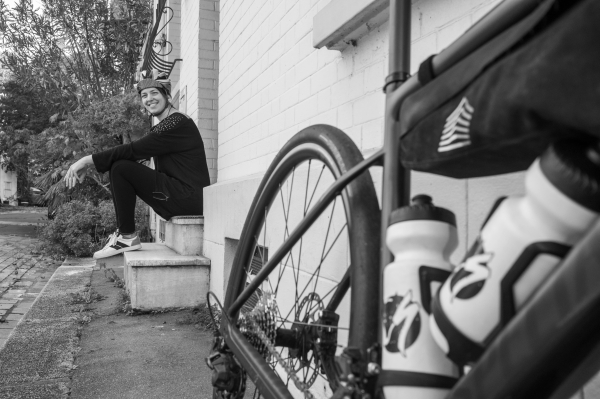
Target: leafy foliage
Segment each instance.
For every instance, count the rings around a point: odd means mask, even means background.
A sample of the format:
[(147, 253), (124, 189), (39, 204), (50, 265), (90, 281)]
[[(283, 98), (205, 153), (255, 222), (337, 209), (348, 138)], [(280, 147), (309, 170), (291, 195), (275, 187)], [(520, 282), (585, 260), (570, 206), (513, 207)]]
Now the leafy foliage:
[(70, 199), (85, 199), (96, 200), (110, 197), (108, 176), (97, 173), (93, 167), (89, 167), (86, 179), (72, 190), (67, 190), (62, 179), (69, 166), (78, 159), (89, 154), (105, 150), (120, 144), (134, 141), (141, 137), (150, 127), (149, 120), (142, 114), (137, 93), (130, 92), (123, 95), (118, 95), (103, 101), (98, 101), (76, 111), (65, 121), (52, 128), (47, 129), (29, 141), (29, 154), (35, 161), (30, 164), (31, 174), (37, 177), (35, 181), (36, 186), (46, 191), (45, 198), (50, 208), (56, 208)]
[(10, 79), (8, 75), (6, 79), (0, 86), (0, 126), (5, 126), (10, 127), (16, 130), (26, 129), (38, 133), (51, 125), (50, 117), (58, 111), (56, 107), (51, 107), (39, 101), (41, 93), (34, 88), (25, 86), (22, 82)]
[[(116, 231), (116, 219), (112, 201), (102, 201), (96, 205), (92, 201), (74, 200), (59, 207), (54, 219), (40, 229), (39, 233), (40, 243), (40, 249), (47, 255), (57, 259), (61, 259), (68, 255), (81, 257), (90, 256), (104, 245), (109, 235)], [(145, 215), (145, 208), (138, 203), (135, 216), (136, 224), (141, 240), (145, 242), (150, 240), (149, 229)]]
[(12, 8), (0, 0), (0, 33), (3, 51), (0, 55), (0, 66), (8, 71), (8, 78), (0, 87), (0, 152), (4, 157), (3, 167), (18, 171), (21, 198), (27, 195), (30, 180), (47, 192), (45, 198), (53, 208), (71, 199), (86, 198), (94, 201), (108, 197), (107, 180), (95, 172), (89, 173), (85, 183), (68, 192), (59, 181), (70, 164), (83, 156), (138, 138), (149, 126), (149, 122), (141, 113), (136, 94), (131, 92), (141, 46), (151, 18), (151, 0), (41, 0), (41, 9), (35, 9), (32, 0), (18, 0)]
[(41, 0), (42, 9), (35, 9), (31, 0), (19, 0), (12, 9), (0, 0), (0, 32), (4, 38), (5, 53), (1, 61), (2, 66), (9, 70), (14, 79), (43, 95), (37, 100), (60, 109), (64, 114), (80, 106), (118, 94), (132, 85), (137, 65), (139, 52), (151, 15), (151, 9), (149, 0), (122, 0), (111, 2), (114, 7), (104, 0)]

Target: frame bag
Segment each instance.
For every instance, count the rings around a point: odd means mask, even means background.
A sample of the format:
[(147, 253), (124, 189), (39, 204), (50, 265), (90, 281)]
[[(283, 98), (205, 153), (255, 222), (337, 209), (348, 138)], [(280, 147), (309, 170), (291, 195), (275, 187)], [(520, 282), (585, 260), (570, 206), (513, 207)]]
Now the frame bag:
[(419, 79), (424, 86), (406, 99), (401, 111), (400, 126), (401, 161), (406, 168), (458, 178), (486, 176), (525, 170), (555, 139), (568, 137), (594, 141), (600, 137), (600, 0), (565, 1), (545, 0), (529, 15), (484, 45), (439, 76), (427, 82), (428, 59), (421, 67)]

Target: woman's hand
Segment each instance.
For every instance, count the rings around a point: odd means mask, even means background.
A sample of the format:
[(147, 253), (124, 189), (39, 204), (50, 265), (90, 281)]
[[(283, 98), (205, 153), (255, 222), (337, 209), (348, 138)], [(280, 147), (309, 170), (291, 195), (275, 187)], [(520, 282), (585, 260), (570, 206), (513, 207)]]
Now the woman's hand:
[(78, 182), (81, 183), (84, 179), (86, 175), (87, 170), (87, 166), (93, 162), (91, 155), (82, 158), (70, 166), (66, 173), (64, 177), (66, 187), (70, 189), (74, 187)]

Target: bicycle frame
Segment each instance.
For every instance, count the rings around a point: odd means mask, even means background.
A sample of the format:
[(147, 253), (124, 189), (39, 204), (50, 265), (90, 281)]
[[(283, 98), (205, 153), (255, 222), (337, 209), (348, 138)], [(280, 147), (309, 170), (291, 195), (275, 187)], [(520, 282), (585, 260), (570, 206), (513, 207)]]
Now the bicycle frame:
[[(379, 275), (383, 276), (383, 268), (393, 260), (392, 255), (384, 244), (389, 216), (394, 209), (409, 203), (410, 195), (410, 171), (403, 168), (399, 158), (399, 146), (398, 127), (400, 110), (405, 99), (421, 87), (417, 76), (410, 77), (410, 34), (411, 0), (390, 0), (390, 26), (389, 75), (386, 81), (386, 97), (384, 133), (384, 147), (340, 177), (323, 195), (280, 248), (273, 254), (253, 281), (227, 309), (227, 315), (234, 319), (244, 303), (265, 278), (277, 265), (333, 200), (353, 179), (375, 165), (383, 166), (381, 229), (381, 251)], [(439, 75), (507, 28), (527, 16), (542, 0), (505, 0), (483, 18), (449, 47), (434, 57), (432, 63), (434, 74)], [(258, 386), (264, 396), (272, 398), (291, 398), (284, 384), (270, 369), (260, 362), (261, 356), (242, 336), (236, 328), (223, 317), (221, 331), (233, 351), (246, 354), (239, 360)], [(495, 361), (510, 340), (523, 329), (524, 322), (514, 328), (509, 328), (507, 333), (502, 333), (483, 358), (490, 360), (464, 377), (448, 398), (482, 398), (468, 395), (470, 387), (477, 378), (482, 379), (492, 367), (489, 363)], [(577, 362), (582, 364), (576, 376), (566, 380), (562, 387), (565, 392), (583, 381), (600, 362), (578, 353)], [(577, 328), (596, 326), (579, 315), (561, 331), (563, 339)], [(560, 288), (560, 277), (556, 277), (536, 296), (548, 301)], [(545, 312), (542, 304), (525, 308), (516, 319), (535, 317), (539, 320)], [(600, 304), (600, 293), (595, 293), (591, 289), (582, 294), (584, 305)], [(599, 250), (594, 248), (596, 252), (574, 251), (575, 255), (569, 257), (575, 265), (580, 257), (596, 259), (600, 258)], [(539, 363), (539, 356), (523, 360), (523, 369)], [(600, 346), (591, 341), (587, 347), (595, 354), (600, 353)], [(524, 382), (516, 376), (511, 382), (513, 388)], [(381, 298), (381, 281), (377, 291), (370, 294)], [(577, 278), (572, 270), (567, 273), (571, 281)], [(597, 224), (595, 237), (600, 238), (600, 224)], [(343, 283), (338, 290), (345, 291), (349, 284)], [(552, 350), (556, 351), (558, 343), (554, 342)], [(557, 318), (564, 318), (569, 315), (561, 314)], [(334, 298), (343, 293), (335, 292)], [(527, 397), (534, 397), (530, 390)], [(380, 320), (382, 312), (379, 308)]]

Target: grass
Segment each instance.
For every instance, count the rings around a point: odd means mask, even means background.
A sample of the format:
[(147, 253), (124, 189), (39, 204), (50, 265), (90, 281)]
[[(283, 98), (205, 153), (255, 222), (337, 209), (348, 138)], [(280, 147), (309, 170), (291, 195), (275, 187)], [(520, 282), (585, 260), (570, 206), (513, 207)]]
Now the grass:
[(70, 294), (71, 298), (71, 304), (90, 304), (94, 302), (100, 301), (106, 299), (101, 294), (94, 292), (91, 288), (81, 293), (79, 292)]
[(216, 335), (220, 326), (221, 312), (216, 305), (213, 305), (212, 310), (215, 320), (213, 321), (208, 305), (194, 308), (176, 320), (176, 324), (187, 325), (193, 325), (197, 328), (204, 331), (209, 331)]

